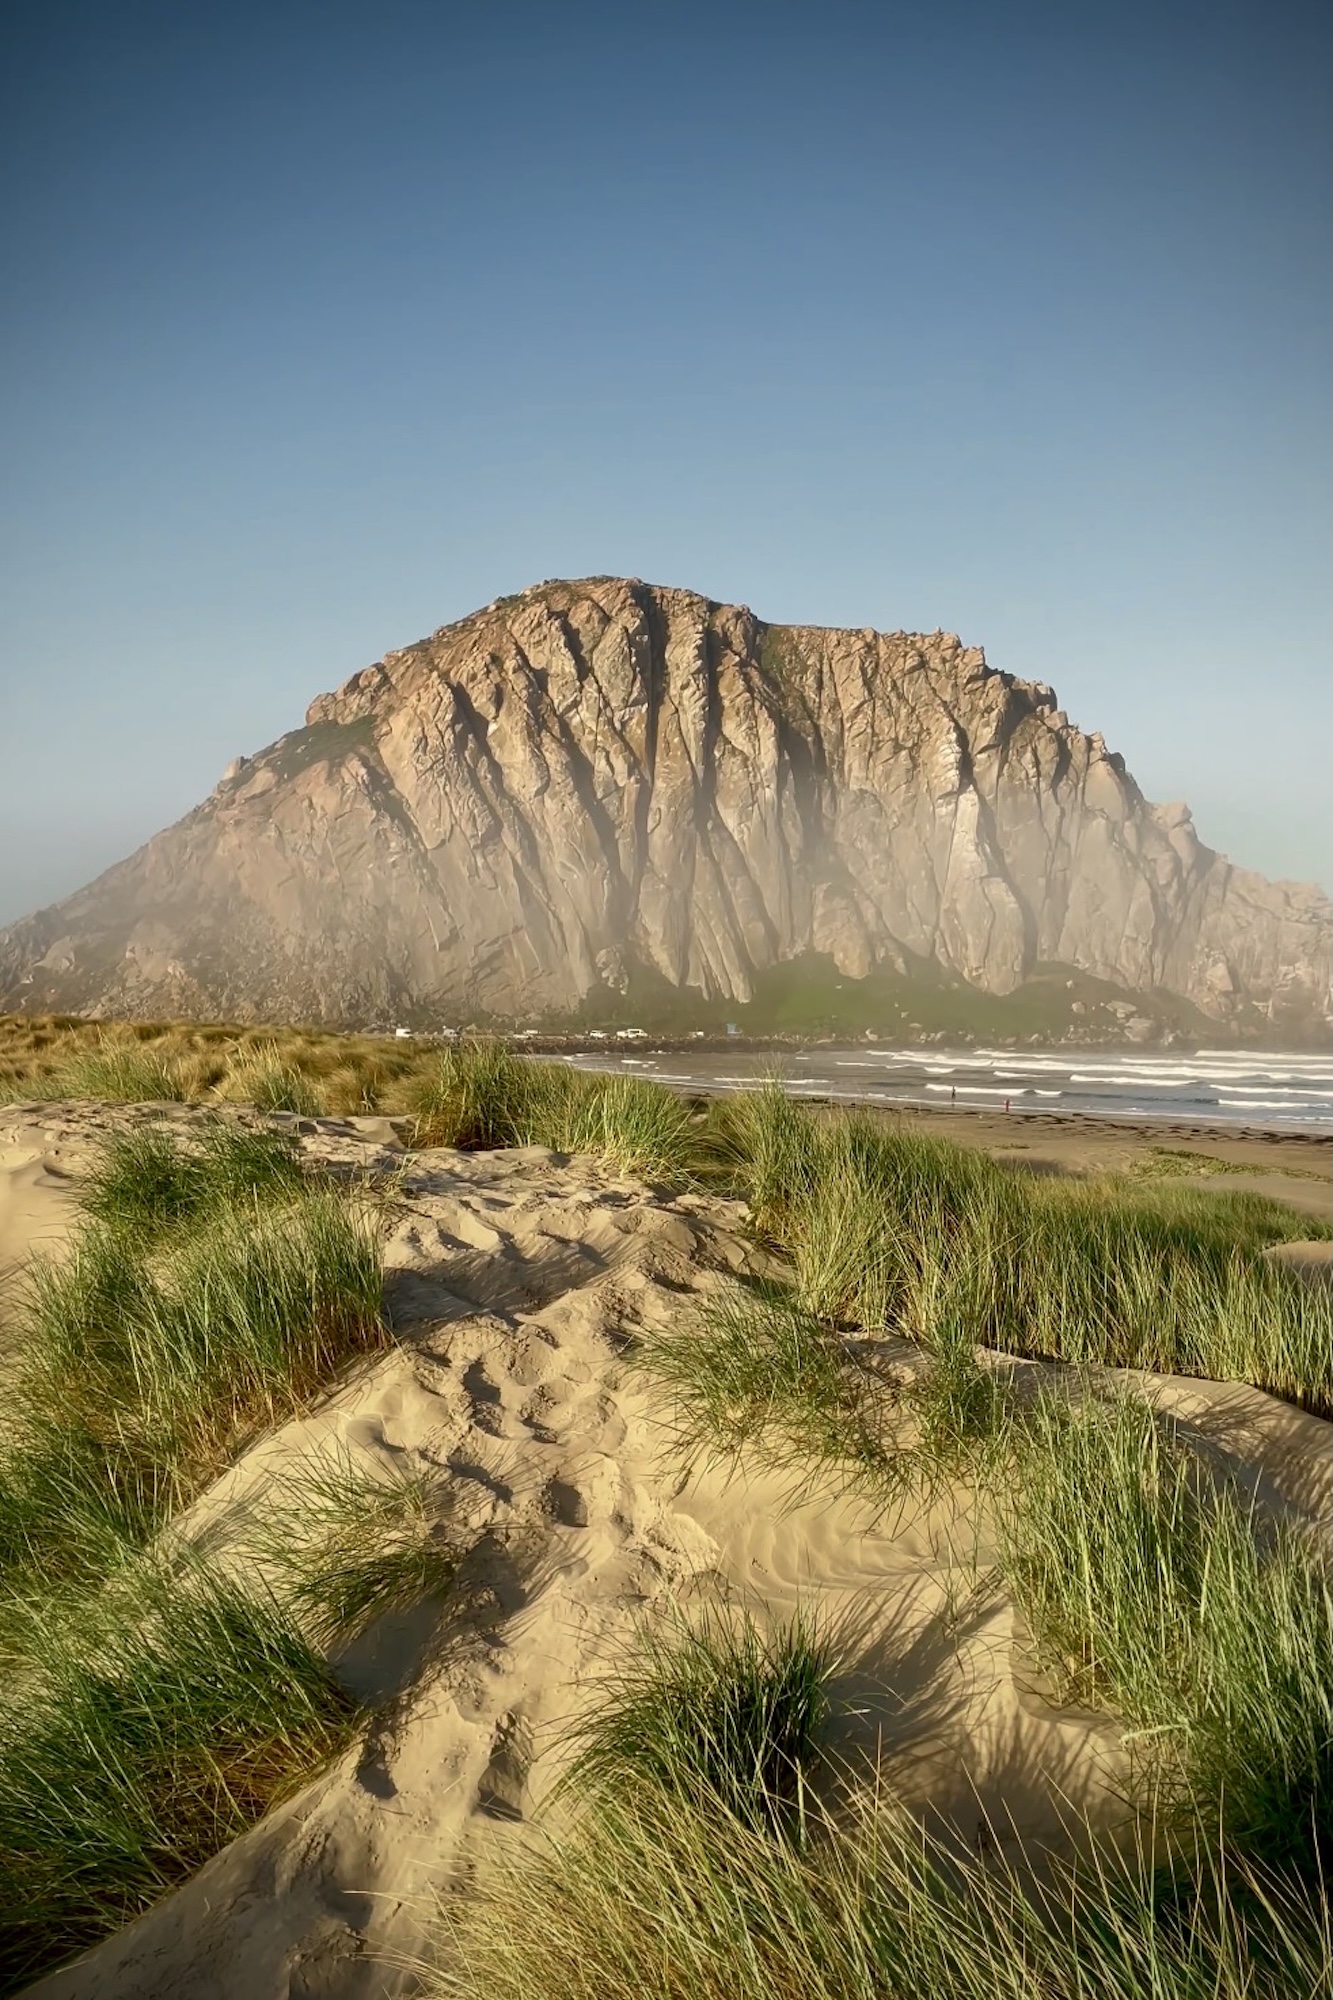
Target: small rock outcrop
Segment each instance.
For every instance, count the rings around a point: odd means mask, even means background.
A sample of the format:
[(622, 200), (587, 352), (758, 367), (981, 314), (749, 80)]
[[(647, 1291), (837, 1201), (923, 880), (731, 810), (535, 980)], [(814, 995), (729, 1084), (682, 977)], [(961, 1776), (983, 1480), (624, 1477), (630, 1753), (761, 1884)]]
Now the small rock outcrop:
[(232, 765), (206, 802), (78, 894), (0, 932), (0, 1007), (354, 1023), (556, 1015), (646, 969), (674, 986), (744, 1001), (757, 973), (808, 953), (825, 954), (847, 978), (932, 964), (991, 994), (1011, 992), (1039, 966), (1062, 965), (1133, 991), (1177, 994), (1221, 1026), (1307, 1035), (1329, 1020), (1330, 900), (1312, 886), (1270, 883), (1203, 846), (1184, 805), (1150, 805), (1100, 736), (1072, 727), (1050, 688), (996, 671), (955, 636), (770, 626), (747, 609), (630, 580), (547, 583), (495, 604), (372, 666), (310, 705), (306, 726)]

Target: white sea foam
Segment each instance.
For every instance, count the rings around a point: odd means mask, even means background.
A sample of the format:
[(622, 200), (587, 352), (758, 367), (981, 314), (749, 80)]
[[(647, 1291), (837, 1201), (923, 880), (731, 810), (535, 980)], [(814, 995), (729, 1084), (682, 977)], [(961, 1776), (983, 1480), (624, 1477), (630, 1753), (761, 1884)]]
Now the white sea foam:
[[(1333, 1056), (1301, 1052), (1261, 1052), (1240, 1050), (1166, 1051), (1033, 1050), (878, 1046), (793, 1051), (787, 1089), (798, 1098), (938, 1108), (942, 1099), (978, 1109), (1009, 1098), (1013, 1111), (1118, 1117), (1333, 1130)], [(662, 1081), (685, 1087), (694, 1082), (728, 1093), (756, 1088), (758, 1071), (716, 1073), (719, 1057), (700, 1054), (697, 1065), (685, 1054), (669, 1058), (685, 1067), (656, 1073)], [(616, 1053), (580, 1057), (581, 1067), (625, 1073)], [(649, 1064), (631, 1061), (627, 1067), (649, 1070)]]

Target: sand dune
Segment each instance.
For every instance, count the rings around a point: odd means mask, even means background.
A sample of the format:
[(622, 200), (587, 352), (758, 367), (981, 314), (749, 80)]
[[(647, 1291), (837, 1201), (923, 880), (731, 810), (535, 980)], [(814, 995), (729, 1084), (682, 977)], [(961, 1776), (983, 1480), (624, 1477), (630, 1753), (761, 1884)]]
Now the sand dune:
[(0, 1132), (0, 1338), (23, 1270), (35, 1250), (49, 1254), (59, 1249), (73, 1221), (72, 1197), (76, 1185), (59, 1138), (38, 1127), (11, 1127)]
[[(53, 2000), (367, 2000), (408, 1993), (438, 1898), (465, 1882), (550, 1804), (566, 1727), (648, 1617), (718, 1594), (777, 1616), (802, 1603), (844, 1634), (840, 1746), (926, 1816), (950, 1821), (977, 1850), (1059, 1839), (1062, 1804), (1105, 1824), (1118, 1818), (1127, 1757), (1111, 1722), (1050, 1707), (1033, 1676), (1011, 1602), (995, 1585), (985, 1527), (961, 1489), (886, 1515), (834, 1491), (797, 1497), (771, 1467), (684, 1467), (659, 1403), (624, 1356), (626, 1335), (667, 1324), (756, 1264), (738, 1204), (698, 1194), (669, 1197), (534, 1148), (497, 1154), (433, 1152), (412, 1157), (383, 1262), (397, 1348), (338, 1387), (317, 1409), (258, 1442), (172, 1529), (243, 1566), (252, 1525), (279, 1504), (294, 1467), (336, 1446), (366, 1464), (444, 1469), (474, 1547), (446, 1612), (389, 1617), (340, 1657), (348, 1684), (383, 1703), (365, 1741), (129, 1928), (29, 1990)], [(1147, 1377), (1149, 1391), (1226, 1454), (1251, 1467), (1269, 1503), (1322, 1517), (1330, 1505), (1327, 1426), (1250, 1389)], [(24, 1254), (58, 1245), (68, 1224), (70, 1184), (106, 1113), (9, 1113), (0, 1126), (0, 1244), (10, 1288)], [(390, 1163), (393, 1131), (383, 1120), (312, 1123), (302, 1143), (335, 1171)]]

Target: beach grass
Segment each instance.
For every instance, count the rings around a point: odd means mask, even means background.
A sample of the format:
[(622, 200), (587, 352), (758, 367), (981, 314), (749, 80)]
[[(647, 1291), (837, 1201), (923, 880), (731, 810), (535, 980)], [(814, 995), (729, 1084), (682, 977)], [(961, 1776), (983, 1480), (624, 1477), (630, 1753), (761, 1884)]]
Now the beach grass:
[(644, 1080), (621, 1076), (588, 1076), (565, 1069), (563, 1075), (577, 1082), (574, 1090), (554, 1093), (549, 1108), (534, 1121), (545, 1136), (533, 1142), (546, 1144), (558, 1151), (595, 1156), (611, 1169), (629, 1176), (676, 1186), (690, 1178), (696, 1147), (694, 1120), (687, 1102), (669, 1091)]
[(1333, 1853), (1333, 1567), (1306, 1529), (1263, 1517), (1232, 1479), (1210, 1465), (1137, 1397), (1083, 1391), (1077, 1381), (1024, 1398), (964, 1345), (942, 1347), (900, 1380), (883, 1381), (791, 1300), (737, 1293), (711, 1306), (699, 1320), (646, 1341), (639, 1357), (671, 1394), (676, 1433), (689, 1449), (738, 1458), (747, 1450), (791, 1476), (793, 1490), (847, 1486), (882, 1505), (962, 1479), (1001, 1527), (1001, 1567), (1061, 1701), (1107, 1709), (1132, 1731), (1145, 1808), (1173, 1824), (1215, 1823), (1255, 1864), (1325, 1869)]
[(1034, 1357), (1247, 1381), (1322, 1414), (1333, 1414), (1333, 1314), (1329, 1292), (1261, 1256), (1268, 1246), (1329, 1228), (1262, 1197), (1111, 1178), (1086, 1183), (1028, 1176), (985, 1155), (863, 1112), (821, 1117), (788, 1101), (775, 1083), (730, 1103), (712, 1135), (750, 1201), (756, 1229), (790, 1260), (794, 1291), (803, 1305), (829, 1324), (889, 1332), (931, 1346), (952, 1326), (964, 1327), (973, 1345)]
[(617, 1800), (600, 1799), (567, 1830), (517, 1845), (443, 1912), (433, 2000), (593, 2000), (631, 1992), (645, 2000), (1298, 2000), (1329, 2000), (1329, 1907), (1315, 1887), (1203, 1851), (1191, 1876), (1168, 1881), (1145, 1854), (1095, 1851), (1080, 1864), (1037, 1874), (936, 1844), (878, 1799), (812, 1825), (800, 1842), (776, 1837), (716, 1800), (645, 1786)]
[(682, 1185), (698, 1165), (697, 1121), (686, 1101), (642, 1078), (577, 1072), (567, 1065), (524, 1058), (498, 1039), (478, 1035), (441, 1045), (339, 1035), (317, 1030), (227, 1029), (151, 1023), (105, 1026), (57, 1020), (24, 1022), (16, 1017), (0, 1028), (0, 1102), (102, 1099), (129, 1103), (170, 1098), (208, 1105), (253, 1105), (258, 1111), (309, 1117), (381, 1114), (401, 1119), (415, 1146), (476, 1150), (529, 1145), (598, 1157), (610, 1170), (668, 1185)]
[(565, 1786), (605, 1802), (644, 1790), (676, 1794), (684, 1801), (723, 1802), (726, 1813), (751, 1828), (767, 1828), (795, 1838), (805, 1819), (809, 1794), (831, 1710), (829, 1682), (837, 1666), (837, 1650), (810, 1618), (801, 1614), (767, 1630), (751, 1614), (716, 1605), (690, 1619), (680, 1613), (642, 1626), (625, 1666), (602, 1681), (572, 1734), (578, 1750), (566, 1773)]
[(845, 1341), (784, 1288), (772, 1284), (724, 1291), (663, 1329), (642, 1336), (632, 1348), (632, 1360), (667, 1390), (675, 1442), (688, 1458), (736, 1459), (749, 1447), (760, 1447), (765, 1464), (790, 1472), (796, 1485), (822, 1475), (880, 1497), (900, 1492), (909, 1472), (894, 1389), (870, 1370)]
[(307, 1781), (356, 1735), (364, 1712), (338, 1676), (341, 1650), (379, 1618), (446, 1596), (470, 1539), (450, 1522), (445, 1484), (437, 1475), (358, 1465), (344, 1451), (292, 1471), (224, 1570), (181, 1539), (136, 1552), (128, 1547), (97, 1588), (52, 1589), (10, 1602), (7, 1701), (0, 1727), (0, 1991), (9, 1991), (128, 1921)]
[[(575, 1731), (569, 1787), (589, 1801), (573, 1820), (518, 1845), (444, 1915), (436, 2000), (585, 2000), (623, 1990), (674, 2000), (916, 2000), (923, 1995), (980, 2000), (1317, 2000), (1333, 1991), (1330, 1915), (1318, 1826), (1326, 1821), (1330, 1659), (1323, 1555), (1281, 1530), (1267, 1536), (1233, 1490), (1215, 1487), (1142, 1407), (1126, 1400), (1080, 1407), (1038, 1402), (1005, 1489), (1006, 1562), (1048, 1662), (1067, 1674), (1064, 1697), (1111, 1704), (1139, 1729), (1154, 1775), (1138, 1834), (1111, 1846), (1085, 1829), (1067, 1857), (978, 1858), (869, 1797), (825, 1801), (814, 1783), (832, 1655), (797, 1625), (764, 1641), (751, 1623), (662, 1630)], [(773, 1813), (764, 1768), (773, 1753), (800, 1812)], [(787, 1760), (788, 1730), (802, 1747)]]
[(0, 1079), (3, 1098), (48, 1101), (71, 1099), (124, 1103), (179, 1101), (185, 1096), (179, 1064), (171, 1056), (105, 1033), (92, 1044), (76, 1048), (49, 1067), (39, 1067)]
[(1090, 1397), (1077, 1406), (1049, 1392), (1038, 1399), (1014, 1431), (1012, 1468), (998, 1490), (1005, 1573), (1061, 1701), (1104, 1706), (1128, 1724), (1157, 1812), (1220, 1828), (1227, 1847), (1261, 1865), (1295, 1869), (1314, 1882), (1333, 1864), (1333, 1567), (1312, 1533), (1291, 1521), (1266, 1521), (1232, 1480), (1214, 1472), (1145, 1405), (1131, 1396)]
[(535, 1069), (497, 1040), (479, 1040), (444, 1048), (435, 1055), (425, 1073), (412, 1081), (405, 1092), (405, 1102), (416, 1118), (413, 1137), (418, 1146), (448, 1146), (471, 1150), (485, 1150), (529, 1143), (525, 1135), (532, 1120), (532, 1099)]
[(516, 1055), (499, 1041), (475, 1040), (456, 1043), (438, 1053), (426, 1074), (407, 1087), (406, 1102), (414, 1117), (413, 1136), (417, 1146), (455, 1146), (466, 1150), (538, 1145), (561, 1153), (594, 1155), (615, 1172), (677, 1185), (689, 1177), (697, 1148), (690, 1106), (670, 1092), (643, 1079), (586, 1074), (566, 1065), (538, 1062)]
[[(19, 1595), (45, 1578), (104, 1573), (125, 1546), (138, 1545), (218, 1471), (247, 1436), (292, 1414), (350, 1360), (387, 1345), (375, 1213), (335, 1188), (299, 1177), (299, 1161), (261, 1135), (207, 1134), (202, 1150), (173, 1139), (174, 1153), (133, 1138), (105, 1150), (87, 1186), (93, 1210), (66, 1258), (33, 1263), (18, 1325), (17, 1361), (0, 1436), (0, 1571)], [(119, 1223), (108, 1220), (117, 1190), (126, 1202)]]
[(630, 1358), (667, 1391), (670, 1429), (686, 1459), (737, 1461), (747, 1449), (757, 1449), (766, 1467), (788, 1474), (793, 1493), (819, 1483), (857, 1491), (871, 1502), (888, 1505), (911, 1493), (925, 1497), (960, 1478), (979, 1480), (1005, 1461), (1016, 1399), (1006, 1373), (980, 1359), (965, 1322), (939, 1314), (922, 1342), (906, 1347), (859, 1339), (812, 1313), (790, 1287), (756, 1282), (722, 1291), (669, 1326), (639, 1337)]
[[(1002, 1520), (1002, 1564), (1058, 1701), (1090, 1702), (1122, 1718), (1135, 1742), (1140, 1819), (1115, 1843), (1069, 1821), (1070, 1853), (981, 1858), (873, 1799), (815, 1786), (831, 1656), (778, 1633), (777, 1666), (754, 1627), (664, 1631), (574, 1733), (569, 1787), (589, 1801), (571, 1822), (539, 1830), (446, 1910), (436, 2000), (583, 2000), (622, 1990), (673, 2000), (913, 2000), (935, 1994), (960, 2000), (1328, 2000), (1333, 1984), (1327, 1876), (1333, 1644), (1327, 1556), (1297, 1529), (1263, 1520), (1245, 1498), (1130, 1397), (1069, 1403), (1049, 1396), (1007, 1413), (1005, 1468), (992, 1464), (990, 1500)], [(770, 1743), (762, 1692), (785, 1694), (788, 1661), (798, 1698), (800, 1813), (755, 1811), (769, 1787), (744, 1783)], [(819, 1324), (789, 1305), (774, 1344), (791, 1355), (784, 1392), (836, 1404), (840, 1378), (825, 1353), (809, 1354)], [(938, 1359), (950, 1397), (967, 1361), (947, 1352)], [(771, 1352), (739, 1380), (756, 1405)], [(977, 1424), (967, 1385), (961, 1429)], [(720, 1385), (725, 1410), (736, 1380)]]
[(1221, 1195), (1169, 1186), (1126, 1193), (1115, 1181), (1070, 1186), (1040, 1181), (1029, 1192), (1017, 1225), (993, 1206), (958, 1233), (953, 1256), (976, 1300), (978, 1338), (986, 1345), (1065, 1360), (1250, 1382), (1326, 1415), (1333, 1413), (1333, 1323), (1329, 1294), (1260, 1255), (1269, 1246), (1319, 1227), (1255, 1196)]
[(256, 1432), (301, 1410), (348, 1362), (385, 1346), (377, 1219), (371, 1198), (307, 1174), (289, 1136), (213, 1121), (183, 1133), (148, 1127), (108, 1136), (79, 1192), (85, 1215), (68, 1256), (32, 1267), (0, 1438), (0, 1655), (7, 1680), (0, 1749), (0, 1982), (8, 1991), (126, 1922), (310, 1777), (356, 1730), (360, 1712), (328, 1661), (378, 1617), (447, 1591), (461, 1555), (434, 1482), (332, 1459), (297, 1474), (267, 1511), (269, 1545), (223, 1571), (168, 1526)]
[(747, 1199), (755, 1229), (767, 1235), (781, 1235), (792, 1223), (819, 1172), (822, 1155), (819, 1122), (809, 1109), (794, 1102), (784, 1089), (781, 1075), (776, 1070), (761, 1077), (756, 1088), (711, 1101), (703, 1140), (709, 1156)]
[[(1108, 1365), (1249, 1382), (1323, 1415), (1333, 1414), (1333, 1334), (1328, 1293), (1263, 1258), (1272, 1243), (1327, 1231), (1273, 1202), (1157, 1176), (1046, 1180), (874, 1114), (811, 1111), (770, 1082), (699, 1112), (658, 1085), (530, 1061), (495, 1041), (404, 1051), (318, 1034), (140, 1028), (83, 1034), (35, 1043), (29, 1071), (0, 1090), (60, 1097), (70, 1079), (169, 1078), (177, 1092), (300, 1114), (374, 1108), (403, 1119), (418, 1146), (547, 1147), (673, 1188), (699, 1181), (742, 1194), (776, 1280), (730, 1284), (629, 1350), (663, 1388), (689, 1454), (757, 1455), (808, 1485), (847, 1484), (876, 1503), (958, 1485), (998, 1530), (998, 1566), (1052, 1699), (1117, 1718), (1131, 1754), (1134, 1827), (1120, 1849), (1085, 1838), (1075, 1859), (986, 1859), (933, 1844), (878, 1800), (827, 1803), (818, 1788), (836, 1649), (802, 1617), (774, 1628), (726, 1610), (655, 1622), (575, 1723), (560, 1815), (453, 1901), (441, 1995), (558, 2000), (629, 1991), (664, 2000), (915, 2000), (927, 1994), (1042, 2000), (1333, 2000), (1326, 1884), (1333, 1822), (1333, 1602), (1326, 1553), (1139, 1400), (1096, 1387)], [(437, 1478), (336, 1458), (293, 1471), (255, 1546), (256, 1588), (244, 1592), (184, 1553), (169, 1573), (152, 1540), (256, 1431), (297, 1411), (343, 1366), (386, 1343), (373, 1208), (307, 1175), (291, 1137), (213, 1118), (178, 1136), (148, 1125), (107, 1138), (80, 1193), (85, 1219), (69, 1258), (34, 1268), (0, 1440), (0, 1652), (13, 1689), (0, 1748), (0, 1896), (26, 1869), (37, 1889), (0, 1944), (0, 1976), (16, 1981), (125, 1919), (302, 1781), (356, 1726), (355, 1708), (325, 1664), (378, 1618), (445, 1596), (466, 1550)], [(1033, 1394), (1002, 1356), (1059, 1361), (1079, 1371)]]
[(287, 1059), (276, 1040), (252, 1045), (237, 1053), (228, 1066), (221, 1081), (214, 1087), (213, 1095), (220, 1100), (252, 1105), (262, 1112), (282, 1112), (307, 1117), (319, 1116), (325, 1109), (324, 1096), (313, 1079), (307, 1076), (297, 1062)]
[(359, 1463), (343, 1447), (283, 1473), (281, 1498), (267, 1507), (259, 1532), (247, 1544), (304, 1630), (326, 1649), (346, 1644), (387, 1614), (409, 1611), (428, 1600), (442, 1600), (452, 1585), (470, 1539), (451, 1514), (448, 1482), (432, 1470)]
[(937, 1315), (925, 1344), (929, 1358), (925, 1366), (909, 1376), (905, 1398), (916, 1430), (912, 1446), (917, 1487), (927, 1490), (941, 1479), (966, 1474), (984, 1482), (1007, 1451), (1009, 1432), (1016, 1420), (1014, 1392), (1004, 1373), (980, 1360), (971, 1329), (962, 1318)]
[(294, 1111), (301, 1115), (372, 1113), (385, 1109), (400, 1079), (428, 1068), (431, 1051), (422, 1045), (311, 1028), (153, 1022), (104, 1023), (59, 1016), (0, 1016), (0, 1102), (84, 1100), (147, 1102), (166, 1098), (194, 1103), (257, 1102), (265, 1109)]
[(23, 1670), (10, 1678), (0, 1730), (0, 1983), (10, 1991), (137, 1915), (298, 1786), (349, 1740), (358, 1718), (356, 1706), (290, 1616), (276, 1604), (202, 1568), (164, 1569), (144, 1560), (100, 1595), (30, 1609)]
[(182, 1134), (154, 1125), (107, 1133), (99, 1143), (95, 1160), (81, 1181), (78, 1196), (80, 1210), (109, 1229), (151, 1236), (224, 1207), (296, 1194), (305, 1183), (299, 1152), (290, 1134), (269, 1129), (254, 1129), (215, 1118)]

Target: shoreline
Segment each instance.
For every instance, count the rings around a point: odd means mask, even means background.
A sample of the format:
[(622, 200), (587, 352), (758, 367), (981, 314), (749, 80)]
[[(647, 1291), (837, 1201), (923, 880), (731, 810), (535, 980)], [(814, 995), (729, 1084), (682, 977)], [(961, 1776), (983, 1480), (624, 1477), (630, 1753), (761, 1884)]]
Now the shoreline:
[[(1142, 1128), (1169, 1143), (1177, 1138), (1242, 1139), (1333, 1147), (1333, 1068), (1328, 1057), (1288, 1051), (1235, 1066), (1223, 1052), (1157, 1055), (1136, 1047), (1093, 1053), (1049, 1046), (1013, 1051), (850, 1043), (758, 1048), (744, 1044), (673, 1046), (646, 1038), (629, 1043), (519, 1043), (515, 1052), (594, 1073), (635, 1075), (700, 1099), (722, 1096), (776, 1074), (795, 1101), (875, 1110), (905, 1117), (1034, 1123), (1045, 1132), (1067, 1127), (1113, 1135)], [(1273, 1101), (1250, 1104), (1230, 1101), (1242, 1096)]]
[[(973, 1131), (1000, 1132), (1018, 1120), (1050, 1132), (1062, 1130), (1093, 1138), (1139, 1138), (1153, 1140), (1164, 1136), (1213, 1144), (1290, 1145), (1326, 1151), (1333, 1167), (1333, 1130), (1314, 1130), (1282, 1125), (1242, 1124), (1232, 1121), (1183, 1120), (1138, 1113), (1115, 1114), (1046, 1110), (1039, 1107), (1016, 1106), (1009, 1111), (957, 1105), (941, 1106), (904, 1101), (902, 1106), (812, 1093), (801, 1095), (799, 1102), (829, 1105), (848, 1104), (885, 1115), (918, 1118), (934, 1123), (964, 1122)], [(698, 1095), (710, 1097), (727, 1093), (700, 1088)]]
[[(1305, 1059), (1328, 1055), (1328, 1043), (1284, 1044), (1220, 1040), (1213, 1044), (1184, 1039), (1140, 1041), (1111, 1037), (1073, 1037), (1061, 1039), (989, 1037), (943, 1030), (924, 1031), (909, 1042), (881, 1036), (871, 1040), (856, 1031), (809, 1033), (775, 1031), (769, 1034), (707, 1035), (660, 1033), (650, 1030), (609, 1029), (601, 1033), (465, 1028), (444, 1032), (411, 1030), (411, 1038), (424, 1042), (494, 1038), (536, 1055), (601, 1054), (630, 1043), (651, 1054), (742, 1055), (802, 1053), (854, 1047), (865, 1051), (920, 1049), (927, 1054), (948, 1050), (991, 1050), (1014, 1056), (1051, 1054), (1091, 1059), (1114, 1057), (1183, 1060), (1205, 1055), (1266, 1060), (1284, 1056)], [(394, 1030), (376, 1029), (362, 1032), (392, 1038)]]
[[(1182, 1120), (1131, 1111), (1120, 1118), (1113, 1114), (1050, 1110), (1016, 1105), (1009, 1111), (958, 1105), (938, 1106), (905, 1099), (901, 1105), (819, 1093), (802, 1093), (798, 1102), (825, 1105), (843, 1105), (888, 1115), (923, 1119), (933, 1123), (965, 1122), (971, 1130), (1003, 1131), (1018, 1119), (1048, 1131), (1071, 1130), (1088, 1137), (1157, 1139), (1163, 1136), (1210, 1143), (1248, 1143), (1266, 1146), (1289, 1144), (1326, 1150), (1333, 1165), (1333, 1130), (1315, 1130), (1283, 1125), (1242, 1124), (1232, 1121)], [(725, 1089), (716, 1091), (700, 1086), (699, 1096), (727, 1095)]]

